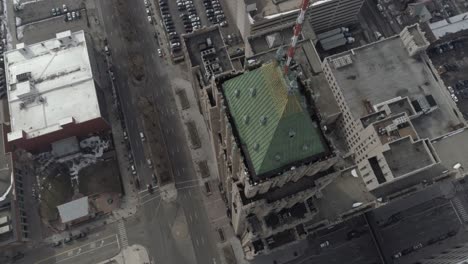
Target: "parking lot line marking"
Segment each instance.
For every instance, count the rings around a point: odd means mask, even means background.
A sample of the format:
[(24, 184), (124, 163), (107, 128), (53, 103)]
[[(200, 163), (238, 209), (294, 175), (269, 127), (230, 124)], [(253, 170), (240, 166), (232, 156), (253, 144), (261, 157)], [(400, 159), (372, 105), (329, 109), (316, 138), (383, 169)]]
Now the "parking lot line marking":
[[(56, 257), (62, 255), (69, 253), (67, 252), (72, 252), (76, 249), (78, 249), (89, 245), (99, 240), (95, 240), (95, 241), (90, 242), (86, 244), (84, 244), (80, 246), (67, 250), (53, 256), (49, 257), (46, 258), (35, 263), (41, 263), (45, 261)], [(118, 240), (117, 234), (113, 234), (103, 238), (101, 239), (104, 240), (113, 237), (117, 240)]]

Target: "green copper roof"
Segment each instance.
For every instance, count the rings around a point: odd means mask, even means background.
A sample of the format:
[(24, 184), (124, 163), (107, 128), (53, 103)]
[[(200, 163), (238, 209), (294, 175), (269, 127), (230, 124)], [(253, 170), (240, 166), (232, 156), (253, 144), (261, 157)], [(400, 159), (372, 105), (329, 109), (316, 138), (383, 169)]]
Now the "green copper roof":
[(278, 64), (274, 61), (254, 70), (242, 74), (223, 83), (223, 90), (227, 103), (241, 142), (257, 176), (280, 168), (291, 163), (322, 153), (326, 150), (317, 124), (312, 120), (307, 111), (303, 108), (304, 100), (297, 89), (288, 92), (288, 87)]

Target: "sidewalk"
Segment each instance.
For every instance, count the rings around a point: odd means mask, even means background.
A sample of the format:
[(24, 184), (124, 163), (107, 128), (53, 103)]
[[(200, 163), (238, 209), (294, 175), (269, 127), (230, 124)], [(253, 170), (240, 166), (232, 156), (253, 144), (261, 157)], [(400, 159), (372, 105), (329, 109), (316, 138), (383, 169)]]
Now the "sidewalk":
[[(195, 123), (198, 133), (200, 139), (201, 147), (196, 149), (191, 148), (191, 155), (200, 185), (203, 189), (203, 201), (215, 235), (218, 248), (224, 263), (230, 264), (237, 263), (247, 263), (244, 259), (242, 249), (240, 242), (234, 234), (229, 219), (226, 214), (226, 208), (218, 187), (217, 170), (217, 165), (208, 131), (203, 117), (198, 109), (195, 95), (190, 82), (186, 80), (189, 78), (184, 75), (184, 79), (176, 77), (173, 81), (174, 93), (177, 94), (177, 90), (184, 90), (191, 106), (183, 111), (180, 99), (176, 94), (176, 105), (184, 123), (191, 121)], [(202, 177), (201, 173), (197, 165), (200, 161), (206, 161), (209, 171), (208, 177)], [(230, 247), (232, 248), (231, 252), (234, 252), (237, 262), (233, 261), (233, 256), (228, 256), (224, 255), (225, 249)], [(203, 186), (207, 182), (209, 182), (211, 192), (208, 194)], [(221, 229), (224, 236), (224, 241), (222, 241), (217, 230)], [(187, 138), (189, 138), (189, 133), (186, 125), (184, 129)]]
[(123, 249), (118, 255), (113, 258), (97, 263), (100, 264), (132, 264), (136, 263), (141, 264), (148, 264), (152, 263), (149, 258), (146, 248), (140, 245), (132, 245), (127, 248)]

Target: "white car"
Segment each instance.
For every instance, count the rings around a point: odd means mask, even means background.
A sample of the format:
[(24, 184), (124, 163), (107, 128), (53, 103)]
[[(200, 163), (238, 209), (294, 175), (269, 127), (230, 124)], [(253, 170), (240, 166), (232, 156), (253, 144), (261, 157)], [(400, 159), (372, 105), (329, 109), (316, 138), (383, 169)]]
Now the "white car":
[(131, 171), (132, 175), (136, 175), (136, 170), (134, 165), (131, 165)]
[(147, 16), (148, 22), (151, 23), (152, 23), (152, 17), (151, 16)]
[(454, 92), (454, 88), (453, 90), (452, 86), (448, 86), (447, 88), (450, 93), (453, 94)]
[(149, 4), (148, 0), (144, 0), (144, 3), (147, 8), (149, 5)]
[(63, 9), (64, 14), (65, 13), (68, 12), (68, 9), (66, 5), (64, 3), (62, 7)]
[(146, 14), (149, 15), (151, 14), (149, 13), (151, 13), (149, 8), (146, 8)]
[(162, 57), (163, 53), (162, 55), (162, 51), (159, 47), (159, 49), (157, 49), (158, 55), (160, 57)]
[(227, 21), (224, 21), (220, 23), (220, 26), (223, 27), (227, 26)]
[(193, 17), (192, 19), (191, 17), (191, 22), (196, 22), (200, 21), (200, 18), (198, 17)]
[(330, 246), (330, 245), (329, 241), (326, 241), (320, 244), (321, 249), (322, 248), (324, 248)]

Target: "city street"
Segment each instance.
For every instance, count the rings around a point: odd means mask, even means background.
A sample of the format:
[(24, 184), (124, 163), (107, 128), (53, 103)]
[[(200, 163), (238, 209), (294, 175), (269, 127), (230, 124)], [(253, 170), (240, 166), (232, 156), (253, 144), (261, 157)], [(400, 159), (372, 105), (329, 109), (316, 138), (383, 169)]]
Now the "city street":
[[(175, 66), (170, 63), (169, 58), (159, 58), (156, 51), (159, 45), (154, 35), (156, 30), (162, 35), (162, 29), (148, 23), (143, 0), (133, 2), (113, 0), (115, 1), (99, 1), (101, 13), (113, 62), (116, 86), (120, 95), (122, 108), (135, 163), (142, 187), (151, 182), (151, 173), (146, 163), (146, 158), (143, 145), (139, 134), (142, 130), (141, 116), (137, 104), (140, 97), (154, 99), (153, 104), (157, 109), (160, 126), (164, 136), (163, 140), (169, 148), (165, 151), (169, 156), (176, 183), (184, 181), (197, 181), (185, 135), (176, 107), (173, 90), (174, 80), (181, 77), (183, 70), (180, 66)], [(128, 235), (129, 244), (142, 244), (147, 246), (151, 259), (162, 260), (166, 263), (220, 263), (213, 231), (207, 217), (205, 208), (202, 202), (202, 192), (195, 183), (193, 188), (186, 188), (179, 191), (176, 201), (168, 203), (159, 199), (157, 189), (152, 195), (141, 191), (140, 197), (145, 196), (144, 201), (134, 218), (127, 219), (125, 225)], [(135, 56), (140, 56), (142, 60), (139, 75), (143, 77), (137, 82), (131, 79), (135, 65), (131, 63)], [(164, 46), (165, 54), (169, 54)], [(187, 230), (186, 236), (183, 230)], [(153, 200), (148, 198), (154, 196)]]

